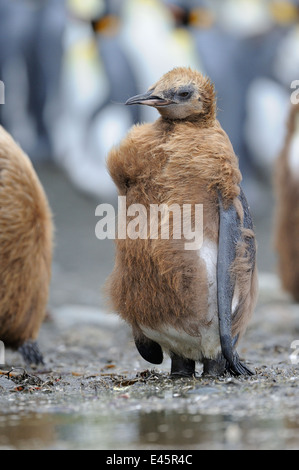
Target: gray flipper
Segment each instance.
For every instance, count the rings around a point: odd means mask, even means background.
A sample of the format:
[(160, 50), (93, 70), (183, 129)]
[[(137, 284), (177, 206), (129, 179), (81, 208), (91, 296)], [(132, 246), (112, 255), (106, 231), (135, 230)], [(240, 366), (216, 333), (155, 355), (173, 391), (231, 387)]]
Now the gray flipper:
[(149, 362), (153, 364), (161, 364), (163, 361), (163, 352), (161, 346), (157, 343), (149, 339), (144, 335), (139, 332), (138, 336), (134, 335), (134, 339), (136, 347), (138, 351), (142, 358)]
[[(223, 205), (221, 194), (219, 194), (219, 241), (217, 267), (218, 314), (219, 318), (219, 324), (221, 348), (223, 356), (227, 362), (226, 370), (234, 375), (254, 375), (249, 369), (241, 363), (237, 354), (234, 350), (234, 347), (236, 342), (232, 336), (232, 303), (235, 286), (235, 280), (231, 273), (231, 268), (236, 257), (236, 250), (238, 242), (241, 240), (241, 224), (238, 215), (234, 206), (230, 205), (226, 210)], [(248, 228), (252, 228), (252, 222), (247, 202), (242, 189), (239, 198), (243, 206), (244, 212), (244, 227)], [(248, 249), (253, 264), (255, 261), (255, 245), (249, 245)]]

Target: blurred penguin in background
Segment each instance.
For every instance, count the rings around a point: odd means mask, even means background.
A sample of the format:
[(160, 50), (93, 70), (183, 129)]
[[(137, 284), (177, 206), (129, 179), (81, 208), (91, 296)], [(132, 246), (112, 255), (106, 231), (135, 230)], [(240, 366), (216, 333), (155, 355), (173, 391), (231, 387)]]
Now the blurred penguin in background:
[[(121, 29), (123, 0), (105, 0), (104, 9), (99, 17), (93, 18), (92, 25), (95, 34), (98, 52), (104, 66), (109, 84), (109, 89), (104, 102), (100, 103), (99, 107), (94, 111), (93, 118), (96, 118), (101, 112), (102, 116), (107, 107), (112, 107), (113, 113), (124, 112), (122, 104), (124, 96), (129, 97), (138, 91), (138, 87), (133, 68), (122, 45), (119, 35)], [(141, 120), (140, 109), (137, 107), (129, 109), (125, 108), (125, 112), (130, 114), (130, 119), (133, 125)], [(120, 107), (116, 110), (115, 105)]]
[(5, 84), (6, 103), (2, 110), (1, 121), (29, 154), (32, 161), (41, 161), (49, 159), (52, 154), (51, 122), (57, 117), (59, 100), (57, 93), (59, 87), (62, 53), (62, 37), (66, 18), (64, 0), (14, 0), (0, 0), (0, 78)]
[[(204, 72), (200, 58), (195, 46), (193, 38), (189, 30), (179, 16), (170, 6), (169, 2), (162, 0), (126, 0), (124, 7), (124, 27), (122, 33), (122, 40), (135, 73), (138, 85), (138, 93), (143, 92), (150, 82), (154, 82), (157, 76), (161, 76), (169, 70), (175, 67), (181, 66), (190, 67), (200, 71)], [(157, 118), (154, 110), (147, 107), (143, 107), (142, 111), (142, 121), (153, 121)], [(177, 7), (176, 1), (173, 1), (174, 6)]]
[(62, 80), (62, 93), (63, 113), (57, 124), (55, 134), (57, 161), (65, 170), (73, 184), (80, 190), (94, 197), (103, 197), (109, 199), (115, 195), (115, 189), (106, 169), (105, 159), (110, 148), (119, 142), (140, 116), (136, 110), (129, 110), (122, 105), (124, 95), (128, 97), (137, 92), (134, 74), (122, 45), (120, 34), (122, 27), (122, 10), (123, 2), (119, 0), (88, 0), (84, 2), (68, 0), (69, 19), (64, 40), (64, 66)]
[(275, 236), (275, 245), (278, 256), (278, 261), (279, 273), (284, 289), (291, 294), (294, 299), (299, 303), (299, 98), (297, 104), (292, 106), (288, 126), (286, 141), (282, 152), (276, 163), (276, 188), (277, 206)]
[[(101, 100), (92, 112), (89, 124), (89, 137), (91, 145), (98, 149), (103, 161), (106, 166), (106, 158), (111, 147), (120, 141), (124, 136), (129, 128), (138, 122), (142, 119), (140, 109), (126, 108), (123, 105), (124, 97), (129, 97), (138, 92), (138, 86), (134, 69), (123, 46), (121, 37), (122, 25), (122, 12), (124, 3), (123, 0), (104, 0), (104, 8), (100, 16), (93, 18), (91, 23), (94, 33), (98, 55), (102, 64), (108, 86), (107, 92), (104, 100)], [(102, 174), (106, 174), (106, 167), (102, 169)]]
[(275, 0), (269, 3), (269, 12), (272, 24), (272, 28), (267, 37), (267, 42), (262, 46), (271, 53), (268, 62), (268, 71), (260, 69), (260, 76), (251, 83), (246, 100), (246, 109), (247, 115), (246, 119), (245, 134), (247, 145), (255, 162), (255, 164), (268, 180), (277, 157), (285, 142), (290, 103), (291, 87), (292, 82), (298, 78), (299, 62), (299, 0), (289, 0), (279, 1)]

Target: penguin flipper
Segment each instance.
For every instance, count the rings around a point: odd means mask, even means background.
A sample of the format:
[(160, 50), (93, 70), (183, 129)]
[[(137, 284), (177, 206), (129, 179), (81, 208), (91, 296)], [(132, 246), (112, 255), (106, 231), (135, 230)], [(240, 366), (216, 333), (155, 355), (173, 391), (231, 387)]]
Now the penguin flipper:
[(139, 331), (138, 335), (134, 335), (134, 339), (136, 347), (139, 353), (142, 357), (146, 361), (157, 365), (163, 363), (163, 352), (161, 346), (157, 343), (151, 340), (144, 335)]
[[(231, 272), (231, 269), (236, 257), (237, 244), (241, 239), (242, 235), (241, 226), (241, 222), (233, 203), (227, 208), (224, 207), (220, 192), (218, 198), (219, 202), (219, 239), (217, 269), (217, 292), (219, 325), (221, 349), (223, 356), (226, 361), (226, 371), (236, 376), (243, 375), (253, 375), (253, 372), (240, 362), (239, 355), (233, 350), (238, 338), (232, 338), (232, 303), (235, 287), (235, 280)], [(244, 226), (249, 225), (245, 228), (251, 228), (250, 223), (251, 219), (246, 199), (242, 190), (239, 199), (242, 204), (244, 211)], [(253, 247), (249, 247), (250, 254), (255, 260), (255, 253), (252, 253)]]

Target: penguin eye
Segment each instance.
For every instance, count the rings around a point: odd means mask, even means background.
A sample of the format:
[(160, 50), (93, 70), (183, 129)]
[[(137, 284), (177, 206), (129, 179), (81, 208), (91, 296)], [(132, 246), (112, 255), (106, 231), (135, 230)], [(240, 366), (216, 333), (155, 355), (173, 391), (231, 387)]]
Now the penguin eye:
[(183, 98), (186, 98), (190, 96), (190, 93), (185, 91), (185, 92), (183, 91), (177, 94), (179, 95), (179, 96)]

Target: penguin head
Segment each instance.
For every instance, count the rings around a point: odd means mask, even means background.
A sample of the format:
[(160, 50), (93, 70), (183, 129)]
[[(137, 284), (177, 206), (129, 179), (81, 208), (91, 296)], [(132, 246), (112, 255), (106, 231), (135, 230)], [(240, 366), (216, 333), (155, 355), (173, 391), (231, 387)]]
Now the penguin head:
[(189, 68), (178, 67), (167, 73), (144, 94), (138, 95), (131, 98), (126, 102), (126, 105), (132, 105), (137, 104), (155, 107), (164, 118), (171, 120), (195, 120), (199, 119), (208, 120), (215, 119), (216, 115), (216, 99), (214, 87), (210, 80), (200, 73)]

